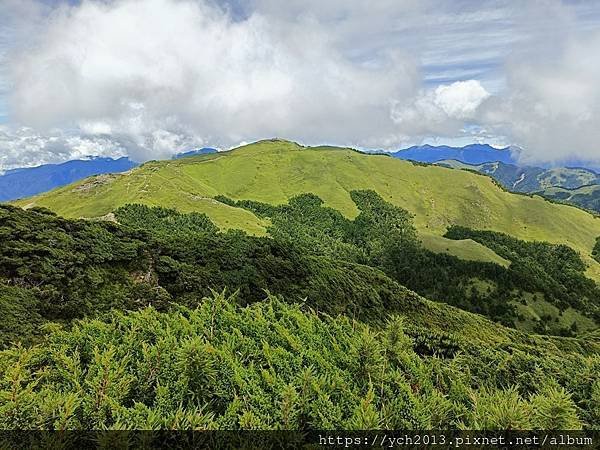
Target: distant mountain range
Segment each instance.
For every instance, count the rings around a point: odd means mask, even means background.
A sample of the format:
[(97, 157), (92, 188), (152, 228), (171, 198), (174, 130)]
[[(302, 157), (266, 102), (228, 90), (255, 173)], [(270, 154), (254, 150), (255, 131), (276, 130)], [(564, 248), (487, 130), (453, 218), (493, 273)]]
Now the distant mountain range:
[(502, 148), (498, 149), (486, 144), (473, 144), (462, 147), (438, 146), (425, 145), (419, 146), (415, 146), (392, 153), (390, 154), (398, 159), (411, 160), (427, 163), (434, 163), (445, 160), (455, 160), (470, 164), (479, 164), (498, 161), (507, 164), (517, 164), (512, 155), (511, 147)]
[(74, 160), (59, 164), (50, 164), (34, 167), (9, 170), (0, 176), (0, 201), (8, 201), (35, 195), (63, 186), (87, 177), (100, 174), (124, 172), (139, 165), (126, 157), (115, 159), (99, 157), (83, 160)]
[[(93, 157), (85, 160), (75, 160), (57, 164), (47, 164), (34, 167), (9, 170), (0, 176), (0, 202), (10, 201), (35, 195), (55, 189), (94, 175), (125, 172), (140, 165), (126, 157), (116, 159), (101, 157)], [(202, 148), (174, 155), (172, 159), (178, 159), (217, 152), (215, 148)]]
[(597, 171), (590, 168), (576, 167), (563, 167), (555, 168), (528, 166), (520, 166), (515, 157), (518, 151), (514, 151), (509, 147), (498, 149), (486, 144), (474, 144), (463, 147), (435, 146), (426, 145), (410, 147), (390, 154), (391, 156), (401, 159), (434, 164), (451, 168), (469, 170), (485, 174), (492, 177), (508, 190), (515, 192), (538, 194), (553, 200), (571, 204), (600, 213), (600, 175)]
[(460, 161), (452, 160), (438, 161), (436, 164), (453, 168), (472, 170), (492, 176), (505, 187), (512, 191), (529, 193), (542, 191), (549, 188), (556, 187), (568, 189), (576, 189), (581, 187), (600, 183), (600, 175), (590, 169), (580, 168), (558, 168), (546, 169), (538, 167), (520, 167), (515, 165), (498, 162), (485, 163), (477, 165), (466, 164)]

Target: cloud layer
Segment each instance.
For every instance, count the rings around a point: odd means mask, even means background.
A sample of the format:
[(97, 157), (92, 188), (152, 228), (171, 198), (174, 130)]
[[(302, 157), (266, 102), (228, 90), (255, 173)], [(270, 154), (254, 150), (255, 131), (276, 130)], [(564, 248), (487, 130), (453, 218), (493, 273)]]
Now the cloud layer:
[(0, 169), (77, 157), (85, 153), (120, 156), (125, 153), (138, 160), (169, 157), (173, 153), (204, 145), (228, 147), (243, 141), (279, 136), (311, 144), (326, 143), (373, 148), (396, 148), (429, 140), (453, 142), (484, 139), (523, 147), (522, 160), (532, 163), (557, 162), (574, 159), (600, 161), (600, 89), (596, 86), (600, 71), (595, 55), (600, 54), (600, 8), (583, 1), (533, 0), (525, 7), (515, 0), (498, 1), (380, 0), (370, 3), (335, 0), (329, 2), (253, 0), (87, 0), (73, 6), (64, 1), (0, 0), (0, 122), (3, 114), (10, 119), (0, 130)]
[(13, 72), (12, 110), (17, 121), (37, 129), (57, 127), (77, 127), (85, 135), (110, 136), (130, 148), (135, 158), (164, 157), (183, 146), (207, 143), (226, 146), (242, 141), (276, 135), (312, 142), (336, 142), (360, 145), (396, 131), (389, 112), (391, 101), (411, 94), (419, 84), (416, 64), (396, 51), (378, 58), (377, 64), (357, 63), (347, 58), (330, 38), (322, 24), (309, 17), (293, 22), (270, 21), (257, 13), (242, 21), (235, 21), (223, 10), (202, 2), (166, 0), (123, 0), (109, 3), (87, 2), (78, 7), (58, 9), (49, 17), (38, 42), (30, 43), (30, 49), (15, 56), (11, 61)]
[(570, 39), (561, 45), (554, 54), (546, 59), (529, 55), (510, 64), (508, 68), (508, 92), (506, 97), (497, 99), (481, 116), (491, 127), (510, 134), (517, 143), (525, 149), (522, 156), (523, 162), (531, 164), (550, 161), (588, 161), (598, 164), (600, 160), (600, 60), (600, 32), (580, 39)]

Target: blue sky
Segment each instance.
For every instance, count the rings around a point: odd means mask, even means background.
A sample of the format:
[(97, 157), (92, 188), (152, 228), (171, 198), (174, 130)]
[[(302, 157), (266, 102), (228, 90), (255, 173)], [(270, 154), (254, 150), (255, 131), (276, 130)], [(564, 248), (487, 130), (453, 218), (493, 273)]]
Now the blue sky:
[(600, 93), (597, 84), (600, 72), (600, 2), (555, 0), (452, 0), (375, 0), (371, 2), (344, 0), (251, 0), (247, 1), (177, 0), (0, 0), (0, 169), (56, 161), (93, 154), (112, 156), (129, 155), (139, 160), (163, 157), (201, 145), (225, 147), (276, 135), (309, 144), (327, 143), (367, 148), (395, 149), (419, 143), (458, 144), (477, 142), (522, 146), (524, 162), (600, 161)]

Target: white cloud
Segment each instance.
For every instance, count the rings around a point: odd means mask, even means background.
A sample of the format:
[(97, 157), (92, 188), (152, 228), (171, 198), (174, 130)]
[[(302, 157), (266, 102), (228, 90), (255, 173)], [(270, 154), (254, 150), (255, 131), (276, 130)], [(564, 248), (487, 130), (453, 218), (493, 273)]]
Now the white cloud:
[(478, 80), (469, 80), (468, 81), (456, 82), (449, 85), (442, 85), (437, 87), (434, 92), (433, 103), (445, 113), (449, 117), (459, 119), (472, 119), (475, 113), (483, 101), (490, 97), (490, 95)]
[(117, 0), (108, 2), (88, 1), (73, 7), (64, 6), (52, 12), (28, 44), (28, 51), (14, 53), (9, 61), (12, 72), (12, 119), (41, 132), (55, 127), (81, 130), (81, 134), (108, 137), (126, 148), (138, 159), (159, 158), (180, 150), (181, 145), (201, 145), (207, 143), (224, 147), (240, 141), (275, 136), (282, 136), (310, 143), (330, 142), (357, 145), (378, 141), (379, 136), (393, 134), (396, 126), (389, 116), (390, 100), (412, 96), (420, 82), (416, 62), (397, 50), (385, 52), (374, 61), (357, 62), (344, 53), (323, 22), (310, 15), (291, 21), (271, 20), (257, 11), (243, 21), (234, 21), (227, 13), (207, 2), (186, 0)]
[(441, 85), (434, 89), (423, 91), (412, 101), (405, 103), (396, 102), (392, 110), (391, 117), (401, 130), (405, 129), (424, 136), (431, 134), (446, 136), (452, 136), (456, 134), (456, 130), (461, 128), (466, 120), (475, 120), (480, 105), (491, 96), (477, 80), (455, 82), (448, 85)]
[[(554, 2), (544, 2), (552, 7), (540, 30), (534, 30), (530, 44), (515, 51), (506, 66), (507, 86), (505, 92), (487, 103), (482, 109), (481, 119), (498, 134), (507, 134), (514, 143), (522, 147), (521, 160), (529, 164), (549, 163), (562, 164), (578, 161), (600, 164), (600, 88), (598, 82), (600, 78), (600, 32), (596, 30), (582, 32), (573, 17), (565, 13), (565, 8)], [(548, 34), (549, 28), (554, 31)]]
[(36, 166), (41, 164), (56, 163), (69, 159), (80, 159), (90, 155), (99, 156), (117, 157), (126, 156), (127, 150), (109, 137), (89, 136), (85, 137), (77, 134), (69, 134), (59, 130), (54, 130), (41, 134), (30, 128), (23, 128), (15, 129), (0, 125), (0, 169), (5, 170), (22, 167)]

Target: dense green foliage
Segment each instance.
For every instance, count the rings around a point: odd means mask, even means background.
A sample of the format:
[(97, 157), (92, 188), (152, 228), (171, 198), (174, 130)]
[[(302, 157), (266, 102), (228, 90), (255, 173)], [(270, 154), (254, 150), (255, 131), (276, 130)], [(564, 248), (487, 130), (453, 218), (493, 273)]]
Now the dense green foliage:
[(342, 316), (334, 318), (320, 315), (301, 306), (291, 306), (274, 297), (247, 307), (240, 307), (222, 294), (205, 299), (194, 309), (179, 307), (165, 314), (150, 308), (130, 314), (115, 313), (105, 320), (84, 320), (68, 331), (53, 328), (44, 346), (27, 349), (18, 346), (0, 353), (0, 428), (43, 429), (349, 429), (425, 429), (440, 428), (503, 429), (582, 429), (600, 424), (600, 357), (550, 353), (534, 347), (490, 348), (471, 344), (469, 350), (450, 357), (420, 355), (416, 340), (406, 335), (402, 318), (392, 317), (376, 330)]
[[(0, 205), (0, 333), (0, 407), (0, 428), (87, 429), (112, 428), (246, 429), (279, 428), (317, 429), (322, 428), (594, 428), (600, 421), (600, 336), (597, 331), (574, 338), (535, 336), (496, 325), (482, 317), (420, 297), (403, 284), (435, 299), (512, 324), (512, 310), (501, 293), (517, 289), (541, 291), (585, 312), (593, 303), (594, 287), (584, 277), (580, 257), (567, 247), (524, 242), (499, 234), (451, 227), (448, 237), (476, 239), (513, 263), (507, 268), (491, 263), (470, 262), (422, 249), (410, 213), (387, 202), (372, 191), (354, 191), (350, 194), (360, 213), (351, 221), (310, 193), (279, 206), (220, 198), (221, 202), (249, 210), (271, 224), (268, 237), (249, 236), (241, 231), (220, 232), (204, 213), (183, 214), (167, 208), (128, 205), (113, 212), (118, 223), (63, 219), (43, 209), (24, 210)], [(497, 283), (484, 299), (473, 294), (469, 282), (475, 278)], [(40, 344), (32, 347), (10, 344), (17, 341)], [(236, 294), (226, 299), (225, 290)]]
[[(266, 290), (285, 295), (291, 301), (307, 301), (316, 309), (334, 314), (342, 313), (368, 320), (381, 320), (387, 311), (392, 311), (416, 301), (414, 296), (375, 268), (308, 254), (271, 238), (248, 236), (239, 230), (220, 233), (203, 214), (184, 215), (172, 210), (134, 205), (116, 211), (122, 226), (107, 222), (74, 221), (63, 219), (43, 210), (27, 211), (11, 207), (0, 207), (0, 228), (3, 244), (0, 248), (0, 307), (6, 318), (0, 324), (0, 344), (5, 345), (18, 338), (27, 342), (35, 339), (38, 324), (46, 320), (67, 321), (114, 309), (134, 309), (151, 304), (161, 311), (172, 301), (193, 306), (213, 289), (229, 288), (240, 292), (239, 299), (244, 304), (262, 300)], [(22, 318), (31, 313), (31, 323), (23, 322)]]
[[(268, 232), (274, 239), (307, 254), (324, 255), (333, 258), (377, 267), (401, 284), (428, 298), (445, 302), (469, 311), (483, 314), (508, 326), (514, 326), (520, 316), (515, 306), (515, 302), (525, 302), (525, 293), (540, 296), (563, 311), (570, 307), (582, 313), (596, 323), (600, 323), (600, 290), (593, 281), (585, 277), (585, 265), (578, 254), (567, 246), (536, 242), (528, 243), (497, 232), (480, 232), (461, 227), (451, 227), (445, 236), (452, 239), (472, 239), (486, 246), (512, 263), (506, 268), (496, 264), (462, 260), (446, 254), (433, 253), (421, 247), (410, 216), (407, 212), (384, 201), (374, 191), (353, 191), (351, 195), (361, 213), (353, 220), (347, 219), (334, 209), (325, 207), (316, 195), (307, 194), (293, 198), (287, 205), (273, 206), (251, 201), (235, 201), (219, 196), (220, 201), (233, 206), (247, 208), (260, 217), (267, 218), (272, 222)], [(565, 326), (550, 319), (536, 324), (536, 331), (569, 336), (578, 330), (575, 320)]]
[(96, 311), (113, 308), (130, 309), (151, 303), (156, 296), (142, 284), (136, 284), (130, 274), (141, 267), (144, 259), (143, 242), (134, 234), (123, 230), (115, 224), (68, 220), (60, 218), (46, 210), (38, 209), (27, 211), (5, 206), (0, 209), (0, 309), (4, 312), (0, 327), (0, 344), (5, 345), (16, 336), (26, 340), (35, 333), (42, 319), (57, 321), (68, 321), (76, 317), (82, 317)]

